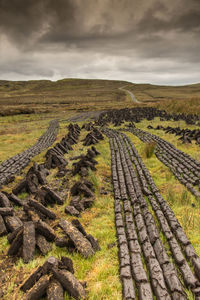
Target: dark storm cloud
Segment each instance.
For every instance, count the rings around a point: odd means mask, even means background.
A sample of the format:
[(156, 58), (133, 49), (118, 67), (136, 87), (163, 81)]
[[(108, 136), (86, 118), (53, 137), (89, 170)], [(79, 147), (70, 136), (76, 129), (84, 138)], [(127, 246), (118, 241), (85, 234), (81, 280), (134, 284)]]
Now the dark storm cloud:
[[(164, 4), (156, 4), (156, 5), (149, 9), (146, 14), (140, 21), (137, 25), (137, 29), (141, 32), (146, 33), (155, 33), (160, 31), (167, 32), (171, 30), (179, 30), (185, 32), (189, 31), (200, 32), (200, 5), (194, 7), (190, 9), (180, 13), (175, 11), (171, 13)], [(164, 18), (160, 18), (162, 14)], [(160, 15), (157, 13), (161, 13)], [(178, 10), (178, 5), (177, 8)]]
[(53, 28), (57, 28), (59, 32), (60, 28), (62, 28), (62, 24), (65, 24), (65, 28), (69, 27), (73, 22), (73, 18), (74, 10), (73, 1), (67, 0), (8, 0), (0, 0), (0, 29), (2, 33), (8, 36), (8, 38), (13, 39), (16, 44), (20, 45), (21, 41), (28, 44), (32, 38), (35, 42), (39, 36), (43, 35), (43, 32), (49, 31)]
[(200, 44), (199, 38), (200, 28), (200, 0), (170, 0), (166, 1), (152, 0), (54, 0), (0, 0), (0, 78), (22, 79), (39, 78), (45, 77), (55, 79), (63, 77), (85, 77), (119, 79), (135, 81), (147, 81), (151, 72), (151, 82), (171, 82), (171, 78), (180, 78), (177, 82), (194, 80), (200, 82), (198, 73)]

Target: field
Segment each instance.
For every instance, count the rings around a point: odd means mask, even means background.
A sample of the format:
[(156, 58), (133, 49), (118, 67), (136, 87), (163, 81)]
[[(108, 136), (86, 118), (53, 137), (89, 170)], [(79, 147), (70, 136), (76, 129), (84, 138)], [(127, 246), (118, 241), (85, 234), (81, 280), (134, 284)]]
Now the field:
[[(146, 144), (137, 136), (129, 131), (123, 131), (130, 140), (123, 140), (120, 134), (115, 131), (121, 128), (128, 128), (129, 121), (115, 127), (111, 121), (107, 126), (110, 130), (94, 146), (100, 154), (93, 158), (98, 162), (95, 166), (96, 170), (89, 169), (88, 174), (85, 178), (80, 173), (73, 175), (70, 171), (74, 169), (73, 163), (81, 159), (70, 160), (79, 155), (85, 155), (92, 145), (84, 145), (83, 141), (92, 128), (88, 131), (83, 128), (69, 151), (63, 155), (68, 164), (63, 168), (69, 171), (65, 173), (63, 177), (56, 176), (59, 168), (50, 168), (47, 183), (50, 188), (58, 193), (65, 203), (61, 205), (46, 205), (56, 216), (55, 220), (45, 220), (55, 231), (58, 237), (62, 236), (62, 230), (58, 225), (61, 218), (71, 221), (75, 218), (67, 215), (64, 210), (73, 198), (70, 191), (75, 182), (85, 179), (89, 180), (94, 188), (94, 204), (82, 212), (79, 220), (87, 232), (97, 239), (101, 249), (92, 256), (86, 259), (79, 251), (72, 252), (68, 249), (56, 246), (55, 242), (51, 242), (52, 248), (47, 254), (42, 256), (39, 250), (35, 251), (33, 258), (26, 264), (23, 260), (23, 254), (19, 252), (12, 256), (7, 255), (10, 245), (7, 239), (7, 235), (0, 237), (0, 280), (1, 284), (0, 299), (21, 299), (24, 294), (20, 289), (21, 284), (41, 265), (51, 256), (61, 259), (62, 255), (72, 259), (75, 271), (74, 276), (80, 280), (87, 282), (86, 293), (86, 299), (94, 300), (99, 299), (105, 300), (122, 299), (122, 284), (119, 274), (124, 278), (122, 272), (123, 267), (118, 250), (118, 229), (115, 223), (116, 217), (114, 207), (120, 202), (113, 190), (113, 175), (115, 164), (120, 164), (115, 153), (120, 153), (121, 163), (128, 164), (130, 158), (124, 154), (128, 142), (134, 146), (155, 183), (160, 193), (176, 217), (199, 257), (200, 255), (200, 201), (174, 175), (167, 166), (158, 159), (155, 152), (155, 145)], [(57, 118), (60, 126), (56, 140), (51, 147), (55, 146), (70, 130), (68, 126), (73, 118), (80, 127), (90, 121), (94, 111), (101, 111), (124, 108), (132, 108), (136, 106), (126, 93), (118, 89), (124, 85), (142, 102), (136, 107), (145, 106), (152, 106), (173, 113), (198, 113), (200, 108), (200, 85), (193, 85), (185, 87), (158, 87), (150, 85), (137, 85), (122, 81), (84, 80), (77, 80), (70, 79), (54, 82), (47, 81), (15, 82), (0, 81), (0, 104), (1, 108), (0, 131), (0, 163), (34, 145), (38, 139), (46, 130), (50, 121)], [(190, 145), (182, 143), (175, 134), (166, 133), (162, 130), (148, 129), (149, 124), (155, 129), (158, 125), (185, 128), (192, 130), (200, 128), (195, 124), (186, 124), (184, 120), (175, 121), (169, 120), (160, 121), (159, 116), (150, 121), (145, 119), (135, 124), (137, 128), (157, 136), (172, 144), (178, 149), (200, 162), (200, 146), (193, 141)], [(181, 299), (195, 299), (197, 283), (192, 286), (184, 278), (184, 271), (177, 262), (170, 247), (154, 210), (146, 194), (143, 195), (147, 203), (147, 208), (152, 215), (157, 229), (159, 229), (159, 239), (164, 246), (171, 262), (176, 266), (183, 294)], [(27, 166), (15, 176), (15, 180), (3, 186), (0, 190), (10, 194), (13, 188), (23, 179), (34, 162), (45, 163), (46, 148), (41, 153), (33, 157)], [(153, 277), (151, 268), (147, 262), (149, 258), (145, 254), (138, 224), (134, 220), (138, 240), (142, 249), (141, 257), (143, 266), (154, 293), (154, 299), (158, 299), (157, 289), (149, 278)], [(18, 196), (23, 202), (34, 198), (34, 193), (22, 192)], [(191, 260), (186, 257), (183, 244), (184, 265), (186, 263), (193, 273), (195, 268)], [(127, 210), (123, 210), (124, 200), (121, 203), (124, 226), (127, 230), (126, 218)], [(134, 299), (139, 299), (139, 284), (133, 283), (136, 295)], [(23, 209), (14, 204), (14, 209), (17, 215), (21, 216)], [(138, 178), (138, 184), (142, 186), (137, 168), (132, 161), (133, 166)], [(133, 207), (133, 217), (136, 210), (134, 202), (130, 202)], [(128, 196), (127, 201), (131, 199), (128, 188), (126, 192)], [(118, 177), (118, 183), (122, 189), (123, 184)], [(170, 294), (170, 283), (165, 291)], [(65, 299), (74, 299), (65, 293)], [(176, 235), (179, 246), (183, 246)], [(155, 244), (149, 240), (153, 250)], [(124, 171), (124, 181), (128, 180)], [(142, 205), (141, 212), (145, 221)], [(159, 265), (163, 266), (158, 257)], [(176, 232), (172, 230), (174, 237)]]

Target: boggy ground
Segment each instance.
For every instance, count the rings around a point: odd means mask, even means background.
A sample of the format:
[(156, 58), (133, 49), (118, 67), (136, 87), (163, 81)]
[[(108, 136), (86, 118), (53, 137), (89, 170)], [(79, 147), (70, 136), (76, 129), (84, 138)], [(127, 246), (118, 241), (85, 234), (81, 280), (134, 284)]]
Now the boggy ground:
[[(6, 237), (0, 237), (0, 248), (1, 286), (4, 293), (1, 299), (20, 299), (22, 294), (19, 290), (19, 286), (26, 277), (40, 265), (50, 256), (54, 256), (59, 258), (63, 255), (72, 258), (74, 264), (76, 277), (87, 282), (87, 299), (122, 299), (121, 283), (119, 279), (119, 266), (117, 253), (115, 224), (114, 223), (114, 204), (111, 181), (111, 165), (110, 152), (108, 138), (103, 139), (95, 146), (101, 155), (96, 158), (98, 163), (96, 172), (90, 172), (89, 178), (93, 183), (95, 187), (95, 193), (96, 199), (92, 208), (85, 210), (81, 215), (80, 221), (85, 227), (88, 232), (98, 239), (101, 249), (93, 257), (86, 260), (77, 253), (71, 254), (64, 249), (57, 247), (53, 243), (53, 250), (44, 257), (36, 255), (34, 260), (27, 264), (23, 263), (22, 259), (9, 258), (5, 256), (9, 246)], [(200, 246), (199, 242), (200, 230), (200, 206), (192, 194), (187, 191), (172, 174), (167, 167), (160, 162), (153, 153), (151, 157), (147, 157), (146, 145), (136, 137), (130, 133), (126, 133), (133, 143), (154, 180), (162, 195), (174, 212), (179, 221), (195, 249), (198, 255), (200, 255)], [(4, 123), (5, 129), (5, 133), (12, 129), (7, 138), (6, 149), (1, 147), (2, 161), (30, 146), (30, 142), (34, 144), (37, 139), (46, 129), (50, 119), (43, 118), (40, 122), (39, 117), (33, 116), (30, 122), (29, 117), (24, 116), (15, 123), (16, 119), (11, 122)], [(166, 134), (161, 131), (148, 130), (146, 127), (150, 124), (155, 127), (159, 124), (160, 120), (156, 119), (152, 121), (143, 121), (136, 125), (142, 129), (157, 134), (173, 144), (178, 148), (200, 161), (199, 150), (199, 146), (194, 144), (190, 145), (181, 144), (174, 135)], [(80, 175), (76, 175), (74, 178), (70, 178), (62, 192), (65, 202), (64, 206), (51, 208), (61, 218), (63, 217), (70, 220), (71, 218), (64, 213), (64, 208), (69, 202), (69, 189), (72, 185), (74, 181)], [(73, 150), (67, 154), (65, 156), (69, 163), (67, 168), (71, 168), (72, 162), (68, 158), (86, 152), (87, 147), (84, 147), (81, 141), (88, 132), (82, 131), (79, 139), (79, 143), (73, 146)], [(53, 170), (47, 179), (53, 188), (59, 188), (61, 183), (60, 179), (55, 179), (54, 175), (57, 171)], [(63, 117), (60, 123), (60, 130), (56, 142), (60, 140), (67, 132), (66, 126), (69, 124)], [(193, 129), (193, 125), (185, 125), (183, 121), (175, 122), (167, 122), (162, 122), (162, 126), (181, 126)], [(8, 192), (23, 176), (16, 176), (16, 181), (4, 189)], [(45, 151), (32, 160), (38, 162), (43, 162)], [(105, 187), (108, 193), (107, 195), (100, 194), (100, 187)], [(6, 137), (3, 133), (1, 139), (2, 144), (5, 145)], [(187, 290), (188, 299), (193, 299), (193, 295)], [(27, 194), (22, 194), (20, 198), (25, 198)], [(22, 172), (25, 174), (29, 166)], [(107, 247), (114, 242), (113, 247)], [(71, 299), (66, 294), (65, 299)], [(83, 125), (80, 121), (78, 125)], [(17, 131), (15, 135), (14, 129)]]

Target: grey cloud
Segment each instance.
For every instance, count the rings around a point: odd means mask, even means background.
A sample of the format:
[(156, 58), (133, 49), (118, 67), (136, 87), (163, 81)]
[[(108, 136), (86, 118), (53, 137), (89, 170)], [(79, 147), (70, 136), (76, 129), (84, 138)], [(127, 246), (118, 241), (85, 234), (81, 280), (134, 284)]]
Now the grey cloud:
[(60, 0), (0, 0), (0, 78), (10, 77), (14, 79), (21, 78), (44, 78), (54, 79), (64, 77), (86, 77), (116, 79), (123, 79), (133, 81), (146, 81), (171, 82), (171, 78), (180, 83), (181, 79), (185, 83), (192, 80), (199, 81), (199, 61), (200, 43), (199, 39), (200, 21), (200, 0), (170, 0), (166, 1), (154, 0)]
[(186, 32), (196, 31), (200, 32), (200, 4), (198, 10), (192, 10), (192, 9), (180, 15), (175, 13), (169, 14), (169, 16), (166, 12), (166, 18), (161, 19), (160, 17), (156, 16), (156, 14), (153, 8), (152, 8), (148, 11), (147, 15), (143, 16), (143, 17), (137, 25), (138, 32), (155, 34), (157, 32), (163, 32), (165, 33), (172, 30), (178, 30)]

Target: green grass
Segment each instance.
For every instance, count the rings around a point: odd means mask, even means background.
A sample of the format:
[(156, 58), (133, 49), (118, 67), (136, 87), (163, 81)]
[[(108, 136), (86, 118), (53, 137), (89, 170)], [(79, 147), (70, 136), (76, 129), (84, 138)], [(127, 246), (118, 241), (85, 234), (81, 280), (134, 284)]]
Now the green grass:
[(146, 144), (145, 151), (146, 158), (151, 158), (153, 155), (155, 150), (156, 144), (155, 142), (151, 142), (151, 143)]

